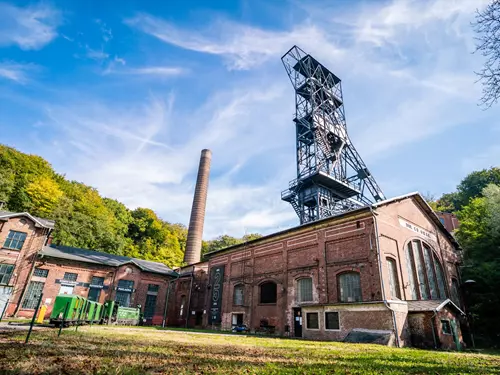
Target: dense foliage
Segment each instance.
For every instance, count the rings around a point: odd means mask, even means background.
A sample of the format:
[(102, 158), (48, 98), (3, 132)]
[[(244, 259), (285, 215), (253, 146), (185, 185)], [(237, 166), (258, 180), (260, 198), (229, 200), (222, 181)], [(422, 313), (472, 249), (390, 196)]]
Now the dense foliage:
[[(38, 156), (28, 155), (6, 146), (0, 144), (0, 200), (6, 203), (5, 209), (15, 212), (29, 212), (36, 216), (56, 220), (53, 243), (96, 250), (115, 254), (162, 262), (172, 267), (181, 265), (186, 244), (187, 228), (181, 224), (174, 224), (161, 220), (151, 209), (141, 208), (130, 210), (123, 204), (115, 200), (101, 197), (96, 189), (76, 181), (69, 181), (63, 176), (56, 173), (48, 162)], [(212, 251), (256, 237), (252, 235), (248, 238), (239, 239), (228, 236), (222, 236), (215, 240), (203, 242), (205, 252)]]
[(464, 249), (464, 263), (462, 281), (475, 280), (474, 284), (465, 283), (463, 289), (465, 300), (473, 317), (474, 327), (475, 332), (489, 344), (500, 345), (500, 323), (496, 316), (500, 310), (500, 168), (492, 168), (488, 170), (477, 171), (470, 174), (458, 185), (456, 192), (447, 194), (432, 204), (438, 209), (456, 213), (461, 223), (456, 235), (461, 245)]

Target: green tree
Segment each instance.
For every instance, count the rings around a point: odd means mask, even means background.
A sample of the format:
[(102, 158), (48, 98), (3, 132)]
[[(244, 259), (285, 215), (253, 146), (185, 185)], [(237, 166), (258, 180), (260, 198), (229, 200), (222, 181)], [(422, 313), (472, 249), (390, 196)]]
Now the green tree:
[(47, 176), (41, 176), (26, 185), (25, 190), (27, 197), (29, 197), (31, 209), (31, 213), (42, 217), (49, 218), (53, 217), (53, 212), (60, 198), (62, 197), (63, 193), (56, 182), (51, 178)]
[(490, 184), (481, 191), (481, 196), (474, 198), (457, 214), (460, 221), (460, 226), (457, 232), (458, 239), (465, 250), (465, 259), (463, 271), (463, 280), (473, 279), (476, 283), (468, 295), (468, 307), (474, 318), (477, 332), (492, 343), (500, 344), (500, 323), (496, 317), (500, 308), (500, 265), (500, 185)]

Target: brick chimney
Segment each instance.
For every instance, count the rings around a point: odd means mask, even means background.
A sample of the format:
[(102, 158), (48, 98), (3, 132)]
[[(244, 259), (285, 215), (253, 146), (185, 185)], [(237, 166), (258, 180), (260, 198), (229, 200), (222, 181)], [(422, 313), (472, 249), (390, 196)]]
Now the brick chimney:
[(207, 197), (211, 159), (211, 150), (205, 149), (201, 151), (201, 155), (196, 184), (190, 219), (185, 253), (183, 261), (189, 265), (199, 262), (201, 258), (201, 249)]

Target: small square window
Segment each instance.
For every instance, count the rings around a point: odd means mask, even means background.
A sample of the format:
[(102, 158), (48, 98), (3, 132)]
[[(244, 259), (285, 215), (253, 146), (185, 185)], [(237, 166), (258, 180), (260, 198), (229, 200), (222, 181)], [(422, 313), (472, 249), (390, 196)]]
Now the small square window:
[(319, 329), (319, 321), (318, 316), (320, 315), (316, 312), (312, 313), (306, 313), (306, 317), (307, 327), (309, 329)]
[(340, 328), (339, 317), (339, 313), (337, 312), (325, 312), (325, 328), (329, 330), (339, 330)]
[(26, 239), (27, 235), (27, 233), (14, 231), (10, 230), (3, 246), (5, 248), (15, 250), (21, 250)]
[(75, 273), (66, 272), (64, 275), (63, 279), (66, 281), (76, 281), (79, 274)]
[(441, 322), (442, 326), (442, 330), (443, 334), (447, 334), (450, 335), (452, 334), (450, 323), (448, 320), (442, 320)]
[(45, 269), (37, 268), (35, 268), (33, 275), (37, 277), (41, 277), (46, 278), (48, 275), (49, 270)]

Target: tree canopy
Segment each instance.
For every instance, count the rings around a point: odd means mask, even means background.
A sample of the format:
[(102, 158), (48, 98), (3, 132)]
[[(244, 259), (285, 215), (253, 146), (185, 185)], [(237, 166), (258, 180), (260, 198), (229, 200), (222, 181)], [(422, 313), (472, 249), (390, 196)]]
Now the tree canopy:
[[(188, 231), (184, 225), (170, 223), (159, 218), (153, 210), (146, 208), (129, 209), (119, 201), (102, 197), (97, 190), (80, 182), (67, 180), (64, 176), (56, 173), (48, 162), (38, 156), (24, 154), (8, 146), (0, 145), (0, 200), (6, 203), (5, 209), (15, 212), (29, 212), (35, 215), (56, 221), (53, 243), (63, 245), (84, 248), (160, 262), (172, 267), (182, 265)], [(205, 252), (212, 251), (259, 236), (254, 234), (239, 239), (228, 236), (222, 236), (212, 241), (207, 241), (203, 243)]]
[(476, 50), (485, 57), (485, 63), (481, 70), (477, 73), (483, 85), (483, 93), (481, 101), (486, 107), (489, 107), (497, 102), (500, 98), (500, 0), (492, 0), (488, 6), (481, 10), (477, 10), (476, 19), (473, 25), (474, 29), (477, 34), (476, 41)]
[(464, 250), (464, 263), (462, 269), (462, 282), (470, 279), (476, 282), (472, 285), (463, 284), (463, 291), (468, 309), (473, 317), (475, 333), (483, 340), (483, 344), (491, 345), (500, 344), (500, 324), (496, 316), (500, 308), (500, 244), (500, 168), (491, 168), (487, 170), (475, 171), (465, 177), (454, 192), (446, 194), (432, 204), (442, 211), (454, 212), (460, 221), (460, 225), (456, 233), (457, 238)]

